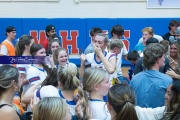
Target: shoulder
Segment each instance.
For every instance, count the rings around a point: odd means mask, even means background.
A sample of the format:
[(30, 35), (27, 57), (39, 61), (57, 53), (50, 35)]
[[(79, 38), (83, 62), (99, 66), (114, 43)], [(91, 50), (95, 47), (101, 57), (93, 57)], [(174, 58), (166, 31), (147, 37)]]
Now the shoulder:
[(28, 67), (28, 71), (30, 72), (34, 72), (37, 71), (37, 68), (31, 65)]
[(86, 56), (87, 58), (92, 57), (93, 57), (95, 53), (93, 52), (94, 53), (90, 53), (86, 54)]
[(1, 43), (0, 52), (0, 53), (4, 55), (8, 55), (7, 51), (8, 53), (8, 51), (6, 46), (2, 44)]
[(167, 81), (172, 82), (173, 81), (171, 77), (169, 75), (159, 72), (158, 72), (161, 77), (162, 75), (162, 79), (163, 78)]
[(86, 49), (85, 48), (84, 54), (92, 53), (94, 50), (93, 46), (91, 45), (93, 44), (89, 44)]
[(159, 42), (163, 40), (163, 38), (159, 35), (155, 35), (155, 33), (153, 37), (157, 39), (158, 39)]
[(29, 66), (28, 70), (27, 71), (27, 77), (28, 79), (36, 76), (39, 76), (40, 71), (36, 68), (32, 66)]
[(137, 49), (142, 46), (144, 45), (141, 43), (143, 42), (139, 43), (135, 46), (135, 49)]
[(16, 66), (20, 73), (22, 73), (26, 72), (26, 66), (23, 64), (17, 64)]
[(48, 43), (48, 39), (45, 39), (43, 42), (43, 44), (47, 44)]
[(111, 60), (112, 58), (116, 58), (116, 54), (108, 52), (107, 55), (108, 60)]
[(165, 37), (170, 35), (170, 33), (168, 32), (166, 33), (161, 37)]
[(14, 108), (10, 106), (6, 105), (7, 106), (3, 106), (0, 110), (0, 118), (3, 118), (3, 120), (19, 120), (19, 117)]
[(135, 82), (140, 82), (143, 77), (145, 76), (145, 72), (143, 71), (142, 71), (138, 73), (133, 76), (130, 82), (130, 84), (135, 83), (133, 82), (137, 83)]

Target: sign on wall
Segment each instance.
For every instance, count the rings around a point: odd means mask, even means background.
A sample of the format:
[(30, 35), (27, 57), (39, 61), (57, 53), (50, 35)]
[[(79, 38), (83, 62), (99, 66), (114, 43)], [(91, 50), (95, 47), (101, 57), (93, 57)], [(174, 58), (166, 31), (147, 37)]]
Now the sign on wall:
[(180, 0), (147, 0), (147, 8), (180, 8)]

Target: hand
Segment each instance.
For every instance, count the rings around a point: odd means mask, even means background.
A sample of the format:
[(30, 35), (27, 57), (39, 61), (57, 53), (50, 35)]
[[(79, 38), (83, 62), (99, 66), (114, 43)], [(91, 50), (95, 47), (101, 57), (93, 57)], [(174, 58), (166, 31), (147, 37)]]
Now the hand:
[(82, 100), (79, 99), (76, 104), (75, 109), (76, 114), (79, 119), (82, 119), (84, 115), (83, 114), (82, 108), (81, 103), (82, 105)]
[(176, 78), (177, 74), (171, 69), (169, 70), (167, 70), (166, 74), (173, 78)]
[(84, 62), (86, 59), (86, 55), (82, 53), (80, 57), (81, 58), (81, 62)]
[(33, 98), (35, 99), (31, 98), (30, 105), (30, 106), (33, 112), (38, 102), (40, 101), (39, 98)]
[(53, 57), (50, 53), (48, 57), (47, 55), (47, 59), (51, 62), (53, 61)]
[(94, 48), (95, 53), (98, 55), (103, 54), (101, 48), (100, 47), (93, 44), (92, 44)]
[(53, 57), (50, 53), (49, 56), (47, 58), (48, 62), (49, 61), (52, 68), (55, 68), (54, 59), (53, 61)]
[(82, 106), (81, 103), (82, 105), (82, 100), (78, 100), (77, 104), (76, 102), (75, 110), (77, 117), (78, 115), (79, 120), (82, 120), (83, 118), (84, 117), (88, 119), (93, 119), (93, 116), (91, 108), (90, 108), (88, 104), (86, 107), (86, 113), (85, 111), (86, 115), (85, 117), (82, 110)]

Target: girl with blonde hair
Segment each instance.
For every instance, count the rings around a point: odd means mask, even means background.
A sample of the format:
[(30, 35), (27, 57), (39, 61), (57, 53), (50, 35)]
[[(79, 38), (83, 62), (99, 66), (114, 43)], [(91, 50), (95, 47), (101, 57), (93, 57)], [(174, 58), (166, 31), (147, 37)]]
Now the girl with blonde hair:
[[(108, 73), (104, 70), (99, 68), (86, 68), (84, 72), (82, 84), (83, 84), (83, 89), (81, 88), (79, 88), (79, 92), (80, 100), (82, 100), (82, 103), (84, 115), (84, 119), (89, 119), (86, 110), (88, 106), (89, 106), (92, 111), (93, 116), (92, 114), (93, 119), (108, 120), (110, 120), (110, 115), (108, 111), (106, 105), (105, 107), (106, 102), (104, 102), (103, 97), (104, 96), (106, 96), (110, 87), (109, 77)], [(89, 94), (89, 95), (87, 94), (88, 92)]]
[(71, 120), (71, 115), (69, 111), (69, 109), (65, 101), (62, 99), (58, 97), (48, 97), (44, 98), (40, 101), (39, 102), (36, 106), (33, 112), (33, 120)]
[(66, 102), (68, 105), (70, 109), (71, 114), (74, 115), (75, 115), (75, 110), (76, 100), (75, 102), (74, 97), (76, 93), (75, 93), (76, 91), (75, 90), (79, 87), (80, 83), (80, 81), (77, 77), (76, 74), (77, 76), (77, 69), (74, 65), (68, 64), (63, 67), (62, 65), (58, 70), (57, 79), (58, 79), (59, 89), (60, 89), (59, 92), (60, 97), (66, 100)]

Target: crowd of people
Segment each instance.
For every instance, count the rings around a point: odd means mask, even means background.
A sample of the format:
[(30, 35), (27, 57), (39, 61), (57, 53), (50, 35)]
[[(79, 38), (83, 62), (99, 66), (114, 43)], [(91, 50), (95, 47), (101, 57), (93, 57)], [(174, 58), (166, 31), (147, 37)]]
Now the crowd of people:
[[(46, 34), (47, 38), (42, 45), (34, 42), (33, 36), (27, 35), (22, 35), (14, 47), (12, 42), (16, 36), (16, 29), (12, 26), (8, 26), (6, 29), (7, 38), (0, 44), (0, 57), (7, 56), (27, 56), (43, 58), (43, 62), (29, 64), (4, 64), (0, 66), (0, 119), (5, 120), (88, 120), (92, 119), (101, 120), (180, 120), (180, 26), (179, 20), (171, 20), (168, 27), (170, 31), (163, 36), (155, 35), (152, 27), (146, 27), (142, 29), (142, 36), (133, 50), (128, 52), (123, 41), (121, 39), (124, 34), (124, 28), (120, 25), (114, 25), (111, 30), (111, 39), (107, 34), (102, 32), (101, 28), (95, 27), (90, 30), (91, 42), (80, 56), (81, 64), (79, 69), (76, 64), (70, 62), (67, 50), (62, 47), (59, 37), (56, 34), (56, 28), (52, 25), (48, 25), (46, 28)], [(124, 77), (121, 70), (122, 58), (131, 62), (128, 79)], [(14, 96), (18, 93), (21, 101), (21, 103), (15, 110), (15, 103), (13, 103)], [(18, 111), (20, 108), (21, 112)]]

